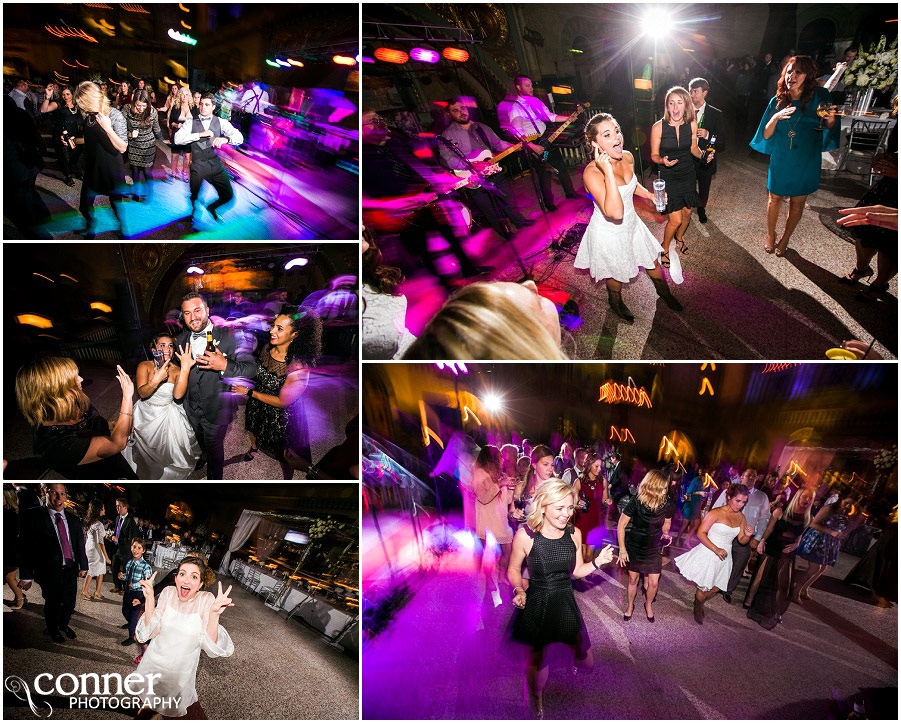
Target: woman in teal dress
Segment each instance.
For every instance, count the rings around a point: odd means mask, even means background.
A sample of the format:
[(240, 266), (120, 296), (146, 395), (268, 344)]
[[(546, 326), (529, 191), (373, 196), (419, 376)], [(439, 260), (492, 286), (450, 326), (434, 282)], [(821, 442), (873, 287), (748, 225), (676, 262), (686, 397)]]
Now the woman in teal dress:
[[(817, 108), (820, 103), (830, 102), (830, 93), (816, 84), (816, 67), (810, 56), (793, 56), (784, 69), (777, 86), (777, 94), (771, 100), (761, 120), (756, 133), (750, 144), (753, 149), (770, 156), (767, 187), (769, 194), (767, 209), (767, 239), (764, 249), (781, 257), (785, 253), (790, 237), (800, 220), (807, 196), (817, 190), (820, 184), (822, 153), (838, 147), (839, 134), (834, 112), (824, 118), (825, 131), (815, 130), (819, 123)], [(784, 196), (789, 198), (789, 212), (782, 238), (776, 245), (776, 227)]]

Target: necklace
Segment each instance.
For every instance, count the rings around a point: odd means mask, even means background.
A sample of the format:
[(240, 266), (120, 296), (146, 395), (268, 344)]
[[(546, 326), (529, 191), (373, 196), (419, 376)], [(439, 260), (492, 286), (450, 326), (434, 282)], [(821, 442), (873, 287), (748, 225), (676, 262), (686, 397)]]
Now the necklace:
[[(798, 124), (802, 116), (802, 113), (799, 113), (793, 125), (791, 125), (787, 135), (789, 139), (789, 149), (793, 151), (793, 139), (797, 134), (794, 129)], [(797, 109), (800, 111), (800, 107)]]

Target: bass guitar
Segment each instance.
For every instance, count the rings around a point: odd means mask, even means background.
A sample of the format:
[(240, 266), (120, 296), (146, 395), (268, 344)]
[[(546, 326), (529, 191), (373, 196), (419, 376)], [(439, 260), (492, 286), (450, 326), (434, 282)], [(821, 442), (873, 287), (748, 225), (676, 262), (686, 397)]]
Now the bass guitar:
[[(590, 103), (578, 104), (575, 111), (554, 131), (542, 141), (539, 142), (542, 144), (551, 145), (582, 112), (590, 107)], [(549, 150), (545, 149), (542, 155), (542, 161), (546, 161), (549, 154)], [(531, 142), (532, 138), (526, 138), (525, 141)]]

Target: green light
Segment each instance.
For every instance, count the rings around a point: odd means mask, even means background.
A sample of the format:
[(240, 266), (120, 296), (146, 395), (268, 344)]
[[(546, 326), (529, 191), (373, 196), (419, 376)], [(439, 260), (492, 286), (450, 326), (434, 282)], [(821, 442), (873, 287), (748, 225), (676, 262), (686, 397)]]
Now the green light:
[(573, 48), (573, 49), (570, 50), (571, 53), (578, 54), (583, 54), (584, 52), (585, 51), (581, 50)]
[(266, 59), (265, 63), (273, 67), (279, 68), (282, 67), (278, 64), (268, 59)]

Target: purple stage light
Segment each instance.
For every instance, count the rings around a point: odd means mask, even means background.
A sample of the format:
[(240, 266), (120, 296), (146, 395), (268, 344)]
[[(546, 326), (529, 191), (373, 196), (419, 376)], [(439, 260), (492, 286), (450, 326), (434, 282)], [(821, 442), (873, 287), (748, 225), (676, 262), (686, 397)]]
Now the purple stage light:
[(413, 48), (410, 53), (410, 58), (415, 61), (430, 63), (437, 63), (440, 59), (439, 54), (435, 51), (422, 48)]

